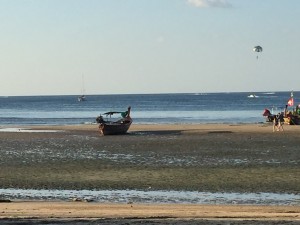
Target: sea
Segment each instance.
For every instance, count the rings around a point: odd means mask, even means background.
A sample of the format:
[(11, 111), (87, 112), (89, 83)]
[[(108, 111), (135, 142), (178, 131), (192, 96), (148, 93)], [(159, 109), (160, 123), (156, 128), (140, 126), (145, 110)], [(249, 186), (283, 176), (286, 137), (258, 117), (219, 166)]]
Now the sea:
[[(243, 92), (209, 93), (148, 94), (124, 94), (102, 95), (86, 95), (86, 101), (78, 101), (78, 96), (72, 95), (38, 96), (4, 96), (0, 97), (0, 125), (64, 125), (87, 124), (94, 124), (97, 116), (109, 111), (126, 111), (129, 105), (131, 108), (131, 115), (134, 124), (208, 124), (219, 123), (223, 124), (258, 123), (264, 123), (265, 119), (262, 115), (266, 107), (274, 113), (282, 112), (291, 96), (290, 90), (285, 92), (257, 92), (253, 93)], [(300, 92), (292, 92), (295, 105), (300, 101)]]

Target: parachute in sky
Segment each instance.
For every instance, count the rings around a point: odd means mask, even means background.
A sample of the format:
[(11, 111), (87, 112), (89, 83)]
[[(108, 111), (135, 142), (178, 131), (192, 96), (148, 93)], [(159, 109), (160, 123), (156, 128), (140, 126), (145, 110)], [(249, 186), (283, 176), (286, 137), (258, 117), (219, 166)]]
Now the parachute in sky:
[[(260, 46), (255, 46), (253, 49), (253, 51), (259, 53), (263, 51), (263, 48)], [(256, 58), (258, 59), (258, 54)]]

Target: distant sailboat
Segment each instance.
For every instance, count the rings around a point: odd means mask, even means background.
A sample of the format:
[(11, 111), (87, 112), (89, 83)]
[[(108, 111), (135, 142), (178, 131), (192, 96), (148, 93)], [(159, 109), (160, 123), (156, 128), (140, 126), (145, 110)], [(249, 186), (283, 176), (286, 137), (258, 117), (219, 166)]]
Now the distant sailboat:
[(81, 88), (82, 95), (78, 97), (78, 101), (81, 102), (82, 101), (86, 101), (85, 93), (84, 82), (84, 77), (82, 74), (82, 90)]
[(78, 101), (81, 102), (82, 101), (86, 101), (86, 99), (85, 95), (82, 95), (78, 97)]

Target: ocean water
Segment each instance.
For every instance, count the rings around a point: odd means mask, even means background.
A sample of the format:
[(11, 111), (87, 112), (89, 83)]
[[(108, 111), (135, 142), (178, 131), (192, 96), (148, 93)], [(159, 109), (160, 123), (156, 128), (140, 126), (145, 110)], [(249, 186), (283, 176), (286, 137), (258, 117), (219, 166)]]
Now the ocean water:
[[(239, 93), (197, 93), (175, 94), (141, 94), (119, 95), (86, 95), (87, 101), (77, 102), (77, 96), (22, 96), (0, 97), (0, 125), (63, 125), (74, 124), (95, 123), (95, 118), (101, 114), (110, 111), (126, 111), (128, 106), (132, 106), (131, 116), (135, 124), (177, 124), (230, 123), (260, 123), (265, 122), (265, 118), (261, 115), (266, 107), (275, 113), (283, 110), (291, 94), (290, 92), (262, 92), (250, 93), (243, 92)], [(294, 92), (294, 103), (299, 104), (300, 97), (300, 92)], [(256, 97), (248, 97), (253, 93)]]

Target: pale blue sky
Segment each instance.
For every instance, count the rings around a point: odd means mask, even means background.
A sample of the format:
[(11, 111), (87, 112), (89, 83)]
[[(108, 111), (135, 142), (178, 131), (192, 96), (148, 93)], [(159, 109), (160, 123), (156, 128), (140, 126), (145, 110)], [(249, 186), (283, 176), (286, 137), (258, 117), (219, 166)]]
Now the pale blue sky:
[[(24, 95), (80, 94), (83, 74), (86, 94), (172, 93), (225, 92), (243, 91), (247, 92), (300, 90), (300, 0), (294, 0), (0, 0), (0, 56), (1, 96)], [(255, 45), (262, 45), (264, 52), (257, 54), (252, 50)]]

